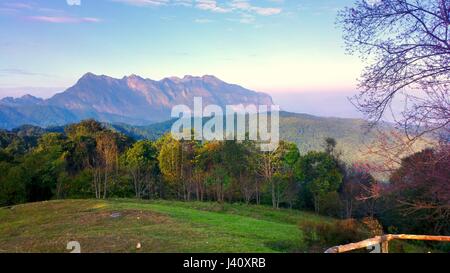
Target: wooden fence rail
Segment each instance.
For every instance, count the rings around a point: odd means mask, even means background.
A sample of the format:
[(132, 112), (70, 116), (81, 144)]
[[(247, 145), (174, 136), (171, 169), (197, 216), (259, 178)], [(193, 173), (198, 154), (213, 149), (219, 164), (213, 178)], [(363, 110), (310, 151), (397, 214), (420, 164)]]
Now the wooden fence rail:
[(365, 248), (372, 246), (380, 245), (380, 253), (389, 253), (389, 242), (393, 240), (414, 240), (431, 241), (450, 242), (450, 236), (439, 236), (417, 235), (412, 235), (400, 234), (396, 235), (392, 234), (387, 235), (379, 236), (359, 242), (345, 245), (337, 246), (332, 247), (325, 251), (325, 253), (342, 253)]

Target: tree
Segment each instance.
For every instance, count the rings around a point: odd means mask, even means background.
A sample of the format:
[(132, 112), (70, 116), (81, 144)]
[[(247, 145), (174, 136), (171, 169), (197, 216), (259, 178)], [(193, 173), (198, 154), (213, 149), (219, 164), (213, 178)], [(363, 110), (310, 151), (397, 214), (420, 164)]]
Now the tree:
[(198, 168), (205, 174), (205, 181), (207, 186), (211, 189), (215, 199), (219, 202), (224, 202), (225, 198), (225, 192), (228, 188), (230, 186), (231, 178), (230, 174), (225, 166), (230, 162), (225, 161), (225, 151), (223, 142), (214, 141), (205, 143), (199, 150), (196, 159), (196, 163), (198, 164)]
[(185, 201), (190, 200), (191, 194), (193, 191), (191, 187), (194, 160), (196, 151), (196, 142), (190, 140), (186, 141), (180, 141), (173, 138), (170, 134), (165, 134), (156, 144), (159, 150), (158, 160), (161, 172), (168, 183), (175, 188), (179, 197), (182, 196)]
[(96, 150), (96, 136), (105, 130), (100, 123), (93, 120), (87, 120), (79, 123), (70, 125), (65, 128), (65, 134), (69, 141), (69, 154), (67, 159), (68, 163), (68, 170), (72, 175), (86, 169), (93, 169), (96, 162), (97, 153)]
[[(220, 151), (222, 163), (227, 175), (227, 177), (229, 180), (229, 185), (225, 184), (225, 185), (234, 187), (235, 188), (239, 188), (238, 184), (239, 184), (248, 179), (250, 179), (251, 173), (252, 172), (251, 165), (248, 165), (251, 156), (250, 151), (247, 146), (242, 143), (235, 140), (229, 140), (222, 143)], [(230, 201), (233, 196), (231, 192), (230, 194)], [(247, 173), (250, 172), (250, 174)]]
[(312, 151), (299, 158), (295, 169), (297, 177), (301, 183), (303, 189), (301, 198), (308, 204), (312, 204), (316, 212), (320, 212), (320, 207), (321, 199), (325, 197), (327, 193), (337, 191), (339, 188), (343, 177), (339, 170), (338, 166), (333, 157), (323, 152), (318, 152)]
[(98, 133), (102, 131), (105, 131), (105, 129), (102, 125), (102, 124), (92, 119), (88, 119), (90, 120), (85, 120), (80, 122), (80, 123), (70, 125), (65, 128), (65, 133), (69, 139), (74, 140), (75, 140), (81, 137), (85, 137), (89, 136), (92, 137), (96, 135)]
[(334, 155), (336, 152), (337, 141), (334, 138), (328, 137), (326, 138), (325, 139), (325, 152), (330, 155)]
[(215, 195), (215, 200), (220, 203), (224, 203), (225, 199), (225, 193), (230, 185), (231, 183), (231, 178), (227, 172), (224, 167), (218, 164), (216, 164), (209, 170), (207, 180), (206, 180), (208, 185), (212, 188)]
[(239, 185), (241, 193), (245, 203), (248, 204), (254, 199), (256, 199), (256, 203), (260, 205), (260, 186), (259, 180), (257, 176), (257, 169), (258, 155), (259, 151), (254, 142), (247, 140), (241, 143), (243, 150), (244, 169), (240, 174), (239, 179)]
[(32, 178), (31, 183), (28, 187), (29, 197), (34, 201), (46, 200), (54, 196), (58, 199), (63, 198), (63, 186), (65, 183), (64, 177), (66, 168), (67, 146), (67, 139), (63, 134), (57, 133), (44, 134), (38, 141), (38, 145), (31, 153), (26, 156), (22, 165), (30, 173)]
[(65, 159), (66, 139), (62, 134), (56, 133), (50, 133), (42, 136), (39, 140), (38, 146), (27, 154), (20, 160), (19, 164), (11, 169), (8, 174), (7, 179), (16, 181), (19, 179), (11, 176), (16, 176), (21, 171), (20, 179), (24, 181), (27, 202), (31, 202), (47, 200), (55, 196), (59, 198), (62, 197), (61, 192), (58, 192), (58, 182), (62, 182), (59, 179), (65, 170)]
[(272, 181), (272, 197), (274, 201), (276, 208), (279, 208), (281, 202), (287, 202), (292, 209), (293, 203), (298, 199), (298, 187), (297, 182), (295, 178), (294, 169), (295, 165), (300, 158), (300, 154), (297, 145), (294, 143), (283, 141), (281, 141), (275, 153), (276, 165), (275, 177)]
[(450, 76), (450, 39), (449, 35), (450, 13), (450, 0), (384, 0), (374, 1), (358, 0), (353, 8), (347, 8), (340, 13), (338, 21), (343, 26), (345, 42), (350, 53), (358, 52), (370, 63), (363, 72), (359, 86), (361, 91), (353, 100), (356, 106), (373, 122), (379, 121), (390, 108), (394, 100), (399, 97), (405, 100), (403, 111), (399, 114), (393, 113), (396, 118), (398, 126), (404, 130), (406, 134), (411, 140), (429, 132), (448, 136), (450, 132), (450, 96), (449, 92)]
[(374, 198), (367, 198), (367, 194), (376, 182), (373, 176), (371, 175), (367, 166), (360, 164), (354, 164), (347, 169), (347, 170), (339, 191), (344, 209), (344, 218), (353, 218), (355, 215), (361, 218), (368, 215), (373, 216), (373, 209), (368, 209), (364, 208), (366, 205), (370, 208), (374, 207), (365, 203), (373, 202)]
[(22, 167), (18, 166), (12, 166), (5, 162), (0, 162), (0, 170), (1, 174), (0, 179), (0, 206), (11, 205), (26, 202), (27, 200), (26, 186), (29, 182), (29, 177)]
[(96, 154), (94, 166), (94, 175), (93, 184), (96, 198), (101, 198), (105, 199), (107, 197), (108, 187), (111, 177), (114, 171), (118, 169), (118, 161), (119, 151), (118, 142), (115, 134), (111, 132), (106, 131), (102, 131), (96, 135)]
[(277, 168), (277, 163), (278, 158), (274, 151), (271, 152), (263, 152), (259, 154), (258, 159), (258, 174), (263, 180), (265, 184), (269, 184), (271, 187), (271, 192), (272, 204), (273, 208), (277, 208), (275, 184), (274, 176), (276, 172)]
[[(408, 228), (416, 228), (415, 232), (423, 232), (450, 235), (450, 168), (450, 160), (449, 151), (433, 149), (425, 149), (425, 150), (405, 158), (402, 161), (401, 167), (390, 176), (391, 185), (388, 189), (387, 196), (393, 197), (400, 213), (409, 223)], [(416, 223), (410, 223), (410, 218), (414, 218)]]
[(136, 198), (140, 199), (146, 190), (148, 192), (149, 196), (152, 189), (152, 180), (154, 183), (157, 164), (157, 159), (156, 161), (157, 152), (152, 142), (145, 140), (135, 143), (131, 148), (127, 150), (124, 156), (125, 165), (127, 169), (131, 175), (133, 182), (134, 189)]
[(92, 183), (96, 198), (107, 198), (108, 187), (112, 180), (112, 175), (119, 172), (119, 155), (131, 145), (132, 140), (124, 135), (104, 128), (102, 124), (94, 120), (84, 120), (77, 124), (70, 125), (65, 128), (65, 133), (70, 143), (70, 147), (68, 148), (67, 169), (72, 176), (87, 169), (92, 171)]
[(281, 202), (286, 201), (291, 207), (296, 198), (294, 197), (297, 190), (294, 172), (294, 166), (300, 157), (298, 147), (293, 143), (281, 141), (276, 150), (269, 152), (263, 152), (257, 155), (257, 174), (263, 179), (264, 183), (270, 186), (271, 199), (273, 208), (279, 208)]

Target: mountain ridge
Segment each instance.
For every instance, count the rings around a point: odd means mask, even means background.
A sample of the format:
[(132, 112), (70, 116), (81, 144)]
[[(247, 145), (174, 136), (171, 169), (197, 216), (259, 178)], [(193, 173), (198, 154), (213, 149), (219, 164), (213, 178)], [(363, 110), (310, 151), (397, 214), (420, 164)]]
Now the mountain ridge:
[(122, 78), (115, 78), (104, 75), (98, 75), (88, 72), (81, 77), (74, 85), (48, 99), (42, 99), (29, 95), (18, 98), (7, 97), (0, 100), (0, 128), (10, 129), (25, 124), (29, 124), (44, 127), (61, 125), (91, 118), (104, 122), (122, 122), (134, 125), (145, 125), (170, 119), (170, 113), (173, 106), (181, 104), (186, 105), (192, 108), (194, 97), (202, 97), (205, 105), (214, 104), (224, 107), (228, 105), (240, 104), (273, 105), (273, 100), (268, 94), (247, 89), (239, 85), (227, 83), (212, 75), (196, 76), (187, 75), (182, 78), (174, 77), (164, 78), (158, 81), (133, 74)]

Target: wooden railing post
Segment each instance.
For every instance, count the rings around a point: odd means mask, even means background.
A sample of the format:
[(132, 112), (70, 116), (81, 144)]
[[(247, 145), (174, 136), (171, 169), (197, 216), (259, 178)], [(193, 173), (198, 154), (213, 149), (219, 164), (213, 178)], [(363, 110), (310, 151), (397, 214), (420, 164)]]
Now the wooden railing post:
[(389, 235), (383, 235), (385, 236), (381, 236), (381, 240), (380, 244), (381, 248), (381, 253), (389, 253), (389, 242), (391, 239)]
[(382, 242), (381, 243), (381, 253), (389, 253), (389, 241), (384, 241)]

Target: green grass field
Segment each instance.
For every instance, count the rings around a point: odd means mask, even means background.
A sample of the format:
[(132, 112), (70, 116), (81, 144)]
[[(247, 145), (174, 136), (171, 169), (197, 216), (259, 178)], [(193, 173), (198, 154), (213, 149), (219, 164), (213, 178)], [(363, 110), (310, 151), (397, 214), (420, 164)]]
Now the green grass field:
[[(278, 252), (306, 252), (299, 224), (303, 221), (333, 221), (332, 219), (294, 210), (276, 210), (267, 207), (236, 204), (224, 204), (191, 202), (187, 203), (168, 201), (140, 201), (119, 199), (121, 200), (74, 200), (54, 201), (26, 204), (0, 209), (0, 252), (70, 252), (65, 248), (69, 241), (80, 241), (82, 252), (176, 252), (261, 252), (265, 253)], [(137, 243), (141, 243), (141, 249), (136, 248)]]

